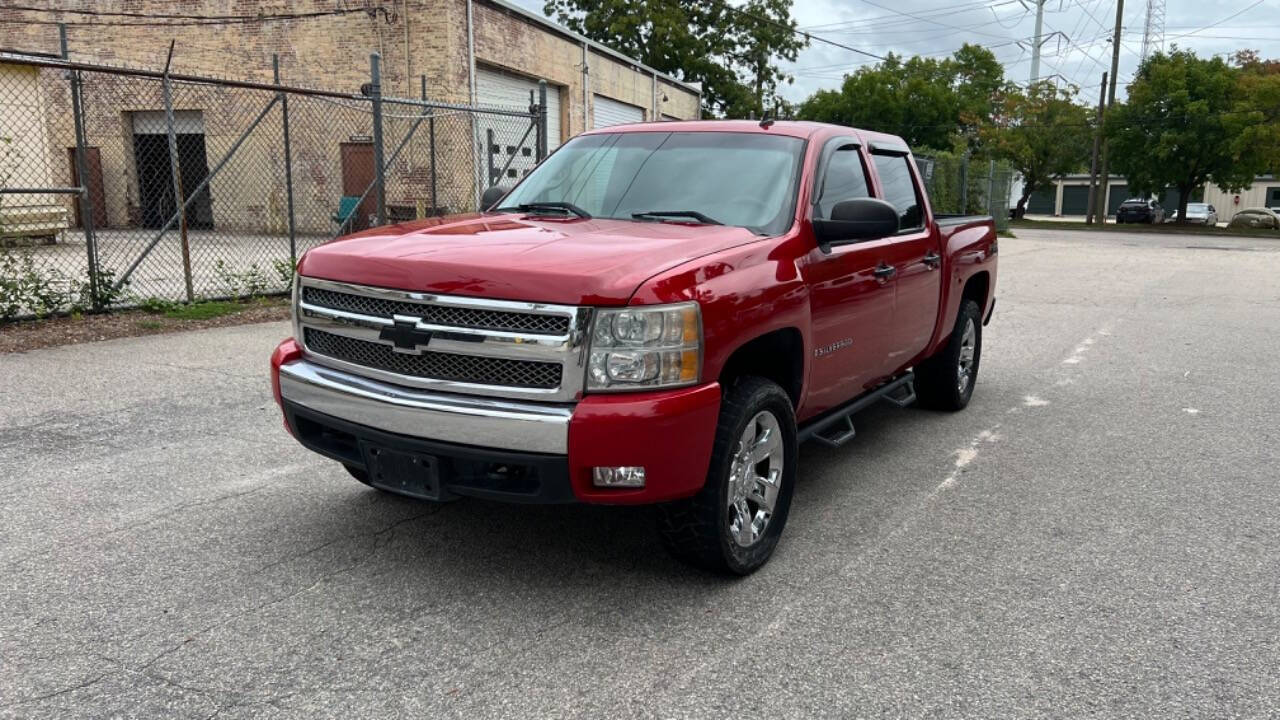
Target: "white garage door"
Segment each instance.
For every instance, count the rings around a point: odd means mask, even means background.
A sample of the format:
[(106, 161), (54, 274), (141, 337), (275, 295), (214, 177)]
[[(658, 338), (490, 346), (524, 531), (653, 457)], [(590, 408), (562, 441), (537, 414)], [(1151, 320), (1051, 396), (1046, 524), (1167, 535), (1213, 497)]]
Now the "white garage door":
[(644, 122), (644, 112), (642, 108), (624, 103), (599, 95), (593, 95), (592, 128), (599, 128), (623, 124)]
[[(537, 164), (535, 133), (526, 133), (530, 123), (521, 117), (476, 113), (478, 186), (480, 190), (495, 185), (511, 187)], [(482, 107), (491, 106), (511, 110), (526, 110), (530, 105), (530, 90), (537, 101), (539, 83), (525, 77), (478, 67), (476, 78), (477, 103)], [(558, 86), (548, 84), (547, 93), (547, 129), (548, 153), (560, 145), (560, 95)], [(489, 130), (493, 131), (493, 145), (486, 148)]]
[[(530, 90), (534, 93), (534, 100), (537, 101), (539, 82), (524, 77), (478, 67), (476, 79), (477, 102), (482, 106), (499, 106), (505, 109), (523, 110), (530, 106)], [(560, 143), (560, 95), (558, 86), (548, 84), (547, 96), (547, 123), (548, 151), (555, 149)], [(519, 122), (515, 119), (501, 123), (509, 125)]]

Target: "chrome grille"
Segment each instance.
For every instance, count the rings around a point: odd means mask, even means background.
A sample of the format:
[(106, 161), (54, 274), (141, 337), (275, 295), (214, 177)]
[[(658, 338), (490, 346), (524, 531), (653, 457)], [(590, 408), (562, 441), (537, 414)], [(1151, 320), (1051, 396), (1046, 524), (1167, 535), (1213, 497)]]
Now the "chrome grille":
[(428, 351), (417, 354), (395, 352), (390, 345), (353, 338), (307, 327), (304, 331), (304, 344), (311, 351), (346, 362), (413, 377), (485, 385), (554, 389), (560, 385), (561, 363), (545, 362)]
[(303, 302), (315, 306), (389, 319), (396, 314), (422, 318), (427, 324), (511, 332), (522, 332), (561, 336), (569, 332), (570, 318), (564, 315), (550, 315), (428, 304), (348, 293), (313, 287), (303, 287)]

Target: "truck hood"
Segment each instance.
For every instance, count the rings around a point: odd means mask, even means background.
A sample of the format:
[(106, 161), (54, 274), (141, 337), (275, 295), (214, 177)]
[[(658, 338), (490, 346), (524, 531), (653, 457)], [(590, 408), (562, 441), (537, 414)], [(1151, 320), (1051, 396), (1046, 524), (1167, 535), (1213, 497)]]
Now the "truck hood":
[(691, 259), (760, 239), (750, 231), (739, 227), (613, 220), (474, 214), (417, 221), (367, 230), (312, 249), (302, 259), (297, 270), (303, 276), (420, 292), (563, 304), (624, 305), (645, 279)]

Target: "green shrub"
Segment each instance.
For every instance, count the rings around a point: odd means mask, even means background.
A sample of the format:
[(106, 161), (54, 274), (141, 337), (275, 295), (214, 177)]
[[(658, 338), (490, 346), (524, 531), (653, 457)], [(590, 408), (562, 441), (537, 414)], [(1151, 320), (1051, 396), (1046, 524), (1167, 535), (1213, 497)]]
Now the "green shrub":
[(78, 297), (78, 293), (74, 295), (69, 291), (70, 279), (57, 270), (42, 271), (37, 269), (30, 253), (16, 254), (4, 249), (0, 254), (0, 319), (10, 320), (22, 314), (24, 310), (40, 318), (45, 317), (73, 304), (73, 299)]
[(257, 297), (265, 293), (269, 283), (267, 278), (257, 263), (251, 263), (248, 269), (240, 271), (229, 268), (224, 260), (220, 259), (215, 262), (215, 272), (230, 297), (245, 298)]

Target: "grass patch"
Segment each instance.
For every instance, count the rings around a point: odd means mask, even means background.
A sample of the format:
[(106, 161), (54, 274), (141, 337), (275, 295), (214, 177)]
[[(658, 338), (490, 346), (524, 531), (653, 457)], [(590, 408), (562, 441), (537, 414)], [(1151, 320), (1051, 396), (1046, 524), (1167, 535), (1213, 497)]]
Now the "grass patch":
[(177, 320), (206, 320), (239, 313), (250, 308), (250, 304), (228, 301), (209, 301), (184, 305), (180, 305), (166, 309), (163, 316)]
[(137, 327), (144, 330), (156, 330), (164, 328), (166, 325), (164, 322), (156, 320), (141, 320), (137, 322)]
[(1280, 240), (1280, 232), (1274, 229), (1209, 227), (1193, 225), (1161, 224), (1157, 225), (1137, 224), (1117, 224), (1112, 222), (1102, 225), (1088, 225), (1082, 222), (1026, 220), (1011, 220), (1010, 225), (1011, 230), (1024, 228), (1067, 231), (1175, 234), (1197, 236), (1222, 236), (1266, 238)]
[(1016, 238), (1017, 236), (1010, 230), (1002, 230), (997, 232), (997, 237), (1002, 238)]

